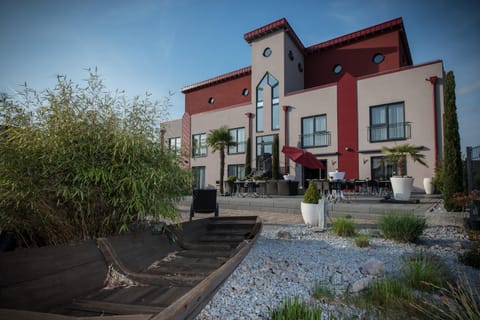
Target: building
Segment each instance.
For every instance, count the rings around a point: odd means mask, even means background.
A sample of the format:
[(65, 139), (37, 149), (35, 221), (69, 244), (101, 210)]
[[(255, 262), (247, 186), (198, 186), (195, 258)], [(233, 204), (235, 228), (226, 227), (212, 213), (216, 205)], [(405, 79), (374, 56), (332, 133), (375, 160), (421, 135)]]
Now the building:
[(326, 167), (321, 170), (311, 170), (295, 163), (280, 153), (280, 171), (293, 175), (303, 183), (310, 178), (326, 178), (329, 171), (345, 171), (345, 179), (386, 179), (396, 171), (395, 166), (383, 164), (381, 146), (393, 147), (397, 142), (417, 145), (426, 156), (427, 168), (411, 161), (407, 165), (407, 174), (415, 178), (414, 188), (423, 189), (423, 177), (433, 177), (436, 162), (442, 155), (443, 74), (443, 64), (440, 60), (414, 65), (402, 19), (398, 18), (311, 46), (305, 47), (286, 19), (284, 18), (244, 34), (244, 39), (251, 46), (252, 58), (250, 66), (184, 87), (182, 91), (185, 95), (185, 112), (182, 119), (162, 124), (170, 146), (177, 148), (181, 142), (185, 162), (195, 173), (197, 186), (215, 185), (219, 178), (219, 156), (208, 148), (205, 141), (210, 130), (227, 125), (238, 144), (227, 151), (225, 176), (244, 176), (246, 144), (247, 138), (251, 139), (251, 167), (262, 173), (269, 169), (274, 135), (278, 135), (280, 148), (285, 145), (296, 146), (313, 153)]

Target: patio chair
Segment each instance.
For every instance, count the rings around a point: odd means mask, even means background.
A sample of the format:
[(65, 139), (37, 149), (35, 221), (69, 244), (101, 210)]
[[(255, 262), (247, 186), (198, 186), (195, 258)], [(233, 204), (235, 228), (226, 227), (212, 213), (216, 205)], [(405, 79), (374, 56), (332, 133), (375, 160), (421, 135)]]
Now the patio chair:
[(191, 208), (190, 209), (190, 221), (191, 221), (195, 213), (214, 213), (217, 218), (219, 215), (219, 207), (217, 201), (217, 189), (195, 189), (193, 191)]

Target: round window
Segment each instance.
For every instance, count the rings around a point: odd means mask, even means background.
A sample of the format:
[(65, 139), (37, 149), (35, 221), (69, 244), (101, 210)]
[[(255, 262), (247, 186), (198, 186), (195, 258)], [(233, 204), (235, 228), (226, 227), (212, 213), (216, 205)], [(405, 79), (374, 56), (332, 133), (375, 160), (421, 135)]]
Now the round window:
[(209, 104), (213, 104), (215, 100), (214, 99), (213, 97), (210, 97), (208, 101)]
[(242, 92), (243, 97), (244, 96), (248, 96), (249, 94), (249, 90), (246, 88), (244, 88)]
[(372, 60), (375, 64), (379, 64), (383, 62), (385, 57), (384, 56), (383, 54), (379, 53), (378, 53), (373, 56)]
[(268, 57), (272, 54), (272, 50), (268, 47), (264, 49), (263, 54), (264, 57)]
[(337, 74), (341, 73), (343, 69), (342, 65), (338, 64), (333, 67), (333, 71), (336, 75)]

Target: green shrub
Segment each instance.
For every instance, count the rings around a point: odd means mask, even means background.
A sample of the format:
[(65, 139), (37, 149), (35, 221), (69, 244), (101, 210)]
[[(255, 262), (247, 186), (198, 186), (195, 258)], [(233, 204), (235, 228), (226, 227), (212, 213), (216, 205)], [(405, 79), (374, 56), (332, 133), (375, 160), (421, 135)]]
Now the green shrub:
[(426, 226), (426, 222), (425, 218), (415, 216), (411, 214), (399, 213), (388, 213), (380, 219), (379, 224), (381, 230), (385, 238), (403, 242), (410, 242), (415, 243), (420, 235), (422, 234)]
[(462, 254), (459, 255), (459, 260), (464, 264), (475, 268), (480, 269), (480, 240), (477, 240), (475, 243)]
[(177, 219), (176, 203), (189, 191), (191, 176), (189, 172), (183, 169), (174, 154), (162, 146), (158, 140), (158, 123), (165, 115), (167, 104), (149, 101), (149, 97), (128, 99), (120, 92), (109, 94), (96, 72), (91, 72), (85, 88), (75, 85), (65, 77), (59, 76), (56, 88), (40, 93), (26, 87), (15, 102), (4, 94), (0, 100), (0, 126), (3, 130), (0, 145), (0, 229), (15, 231), (23, 246), (54, 244), (110, 235), (126, 231), (134, 224), (149, 219)]
[(447, 286), (442, 288), (438, 287), (434, 287), (433, 289), (441, 291), (441, 298), (432, 299), (431, 297), (426, 297), (417, 303), (413, 303), (412, 306), (416, 309), (418, 313), (424, 316), (428, 319), (439, 320), (447, 319), (456, 320), (473, 320), (480, 319), (480, 295), (477, 288), (470, 286), (470, 282), (464, 276), (458, 278), (455, 284), (447, 283)]
[(395, 309), (400, 308), (413, 299), (414, 295), (412, 289), (407, 286), (401, 281), (398, 279), (379, 279), (372, 282), (363, 295), (364, 299), (371, 305), (383, 309)]
[(335, 294), (327, 283), (320, 281), (317, 280), (314, 287), (313, 292), (313, 297), (318, 300), (323, 299), (332, 300), (335, 296)]
[(354, 222), (350, 219), (339, 217), (341, 218), (335, 218), (332, 225), (332, 229), (334, 230), (335, 234), (339, 236), (350, 237), (354, 235), (355, 233), (355, 226)]
[(310, 180), (309, 185), (305, 192), (303, 202), (305, 203), (314, 204), (318, 204), (318, 202), (320, 198), (320, 194), (318, 190), (315, 182), (311, 181)]
[(368, 247), (369, 245), (369, 236), (366, 234), (359, 234), (355, 239), (355, 243), (358, 247), (363, 248)]
[(403, 280), (404, 279), (406, 284), (412, 288), (418, 289), (424, 291), (430, 290), (435, 286), (437, 287), (446, 285), (450, 275), (448, 270), (444, 263), (437, 256), (421, 253), (407, 258), (402, 271)]
[(279, 307), (270, 311), (270, 319), (275, 320), (296, 320), (300, 319), (305, 320), (320, 320), (322, 317), (322, 310), (318, 307), (313, 307), (300, 300), (298, 296), (293, 297), (295, 298), (285, 298), (282, 302)]

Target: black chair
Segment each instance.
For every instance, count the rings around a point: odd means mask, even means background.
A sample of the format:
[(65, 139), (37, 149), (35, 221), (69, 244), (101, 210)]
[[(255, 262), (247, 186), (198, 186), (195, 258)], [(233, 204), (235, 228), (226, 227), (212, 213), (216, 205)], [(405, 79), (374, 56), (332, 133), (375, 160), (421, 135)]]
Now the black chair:
[(219, 207), (217, 201), (217, 190), (213, 189), (195, 189), (193, 191), (191, 208), (190, 209), (190, 221), (191, 221), (195, 213), (215, 213), (215, 217), (219, 217)]

